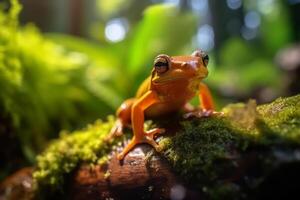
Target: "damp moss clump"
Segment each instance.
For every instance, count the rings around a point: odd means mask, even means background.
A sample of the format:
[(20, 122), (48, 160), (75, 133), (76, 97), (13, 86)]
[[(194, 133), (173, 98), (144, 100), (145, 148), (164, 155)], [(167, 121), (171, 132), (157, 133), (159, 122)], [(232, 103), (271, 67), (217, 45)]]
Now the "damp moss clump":
[(61, 132), (60, 138), (52, 142), (46, 150), (46, 151), (37, 157), (37, 164), (36, 169), (33, 175), (38, 187), (42, 187), (46, 186), (51, 188), (55, 190), (64, 184), (65, 175), (71, 173), (79, 163), (101, 164), (106, 161), (108, 152), (110, 152), (112, 145), (108, 145), (108, 143), (104, 142), (104, 139), (114, 123), (114, 119), (110, 117), (108, 122), (96, 121), (94, 124), (90, 125), (85, 129), (69, 133)]
[(294, 143), (300, 143), (300, 95), (295, 96), (287, 98), (278, 98), (273, 102), (269, 104), (262, 105), (257, 108), (262, 120), (260, 121), (263, 123), (258, 124), (258, 127), (270, 135), (275, 137), (279, 137)]

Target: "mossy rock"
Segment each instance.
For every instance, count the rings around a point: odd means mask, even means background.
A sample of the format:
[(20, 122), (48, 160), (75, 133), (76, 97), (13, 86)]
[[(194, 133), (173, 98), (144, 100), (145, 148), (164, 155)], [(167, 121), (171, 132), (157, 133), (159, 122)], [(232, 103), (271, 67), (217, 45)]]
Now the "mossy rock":
[[(163, 169), (169, 171), (166, 180), (170, 177), (189, 191), (197, 191), (197, 198), (220, 199), (220, 198), (241, 199), (261, 198), (274, 193), (273, 197), (279, 197), (287, 192), (300, 190), (299, 185), (294, 182), (299, 177), (300, 163), (299, 155), (300, 149), (300, 95), (287, 98), (280, 98), (269, 104), (257, 106), (255, 101), (251, 100), (246, 104), (235, 104), (229, 105), (222, 109), (225, 115), (190, 119), (184, 119), (179, 116), (159, 119), (153, 122), (146, 123), (146, 127), (158, 126), (167, 128), (167, 132), (156, 139), (164, 150), (157, 154), (150, 147), (140, 146), (147, 154), (136, 155), (136, 151), (132, 152), (126, 156), (123, 163), (116, 162), (115, 152), (120, 151), (123, 145), (122, 141), (126, 141), (132, 137), (129, 131), (123, 136), (117, 139), (111, 144), (105, 143), (104, 139), (108, 133), (114, 121), (111, 116), (107, 122), (98, 121), (84, 130), (61, 134), (61, 138), (52, 142), (46, 150), (37, 158), (38, 162), (33, 176), (39, 191), (49, 197), (49, 192), (56, 195), (71, 192), (73, 187), (80, 173), (89, 171), (95, 173), (101, 171), (102, 175), (94, 177), (94, 186), (103, 183), (112, 184), (113, 180), (122, 184), (122, 174), (112, 174), (108, 167), (112, 165), (128, 170), (134, 170), (142, 166), (158, 165), (157, 169)], [(104, 198), (113, 197), (117, 199), (121, 197), (114, 195), (114, 188), (118, 192), (115, 188), (107, 187), (105, 191), (95, 192)], [(170, 198), (160, 190), (152, 190), (142, 197), (148, 199), (159, 198), (157, 191), (161, 191), (163, 198)], [(150, 178), (137, 173), (128, 175), (134, 181), (142, 177)], [(270, 182), (275, 179), (274, 188), (279, 187), (277, 191), (270, 190)], [(284, 166), (290, 176), (284, 177), (285, 173), (280, 166)], [(145, 160), (137, 164), (131, 164), (135, 162), (134, 158), (138, 161)], [(94, 191), (88, 190), (86, 195)], [(151, 191), (156, 191), (154, 197)], [(147, 170), (142, 173), (151, 173)], [(295, 183), (294, 187), (288, 187)], [(125, 168), (131, 165), (130, 169)], [(283, 181), (283, 185), (278, 184)]]

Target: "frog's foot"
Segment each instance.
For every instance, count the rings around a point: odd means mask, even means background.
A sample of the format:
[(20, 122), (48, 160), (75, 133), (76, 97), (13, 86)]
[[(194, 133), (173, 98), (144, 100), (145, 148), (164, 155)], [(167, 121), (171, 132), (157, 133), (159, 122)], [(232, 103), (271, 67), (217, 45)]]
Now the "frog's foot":
[(116, 137), (123, 135), (123, 131), (124, 125), (121, 121), (120, 119), (117, 119), (111, 130), (109, 134), (105, 139), (106, 142), (108, 142), (112, 141), (113, 138)]
[(212, 110), (198, 109), (198, 110), (190, 112), (184, 114), (183, 117), (186, 119), (194, 117), (199, 118), (204, 117), (217, 116), (221, 116), (225, 113), (221, 112), (219, 112)]
[(117, 155), (117, 157), (119, 160), (123, 160), (123, 159), (128, 152), (132, 150), (133, 147), (137, 144), (143, 143), (147, 143), (154, 147), (156, 151), (160, 152), (161, 150), (160, 146), (155, 142), (154, 137), (156, 134), (160, 134), (166, 131), (165, 130), (165, 129), (156, 128), (154, 129), (153, 129), (144, 133), (143, 137), (139, 138), (137, 138), (134, 136), (127, 146), (124, 149), (121, 153)]
[(145, 133), (146, 136), (149, 136), (153, 139), (155, 135), (160, 134), (165, 132), (165, 129), (161, 128), (155, 128), (151, 130), (150, 130)]
[(154, 147), (157, 152), (160, 152), (161, 150), (160, 146), (155, 142), (154, 137), (156, 134), (160, 134), (165, 132), (165, 129), (159, 128), (154, 128), (154, 129), (147, 131), (144, 138), (141, 140), (145, 143), (147, 143)]

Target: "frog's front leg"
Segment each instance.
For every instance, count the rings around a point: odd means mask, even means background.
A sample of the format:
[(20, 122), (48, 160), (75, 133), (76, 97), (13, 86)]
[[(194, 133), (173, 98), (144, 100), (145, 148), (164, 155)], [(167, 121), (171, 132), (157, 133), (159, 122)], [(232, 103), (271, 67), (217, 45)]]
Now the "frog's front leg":
[(131, 114), (131, 121), (134, 135), (132, 139), (129, 143), (119, 155), (117, 156), (119, 160), (122, 160), (127, 153), (137, 144), (142, 143), (147, 143), (151, 145), (158, 151), (160, 151), (159, 145), (154, 141), (154, 135), (157, 134), (164, 132), (164, 129), (160, 129), (158, 128), (145, 132), (144, 129), (144, 110), (148, 108), (150, 106), (158, 102), (159, 102), (159, 98), (156, 92), (150, 90), (146, 93), (139, 99), (133, 104)]
[(215, 111), (215, 108), (212, 96), (209, 89), (208, 88), (204, 83), (200, 83), (199, 88), (199, 100), (201, 103), (200, 108), (195, 111), (189, 112), (185, 114), (184, 113), (184, 118), (197, 117), (207, 117), (213, 115), (221, 115), (224, 113)]

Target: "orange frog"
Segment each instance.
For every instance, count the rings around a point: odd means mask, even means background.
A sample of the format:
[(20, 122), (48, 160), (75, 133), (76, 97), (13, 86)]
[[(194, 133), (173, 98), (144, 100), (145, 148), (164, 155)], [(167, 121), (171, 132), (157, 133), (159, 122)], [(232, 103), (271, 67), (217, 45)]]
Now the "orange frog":
[[(200, 50), (196, 50), (192, 55), (186, 56), (177, 56), (171, 57), (164, 54), (158, 55), (155, 59), (153, 69), (150, 76), (144, 81), (138, 90), (135, 98), (128, 99), (123, 103), (117, 111), (117, 120), (110, 133), (108, 139), (111, 139), (112, 137), (121, 135), (124, 127), (132, 125), (133, 133), (133, 138), (120, 154), (116, 157), (121, 161), (127, 153), (137, 144), (142, 143), (147, 143), (153, 146), (157, 151), (161, 150), (158, 144), (155, 142), (154, 137), (157, 134), (163, 133), (165, 129), (157, 128), (148, 131), (144, 131), (144, 120), (145, 116), (150, 117), (155, 117), (181, 110), (189, 111), (185, 115), (185, 117), (196, 116), (200, 117), (215, 114), (213, 101), (209, 90), (205, 84), (200, 81), (208, 75), (207, 67), (209, 60), (208, 54)], [(191, 106), (188, 102), (196, 95), (198, 91), (201, 104), (201, 108), (196, 110), (192, 110)]]

